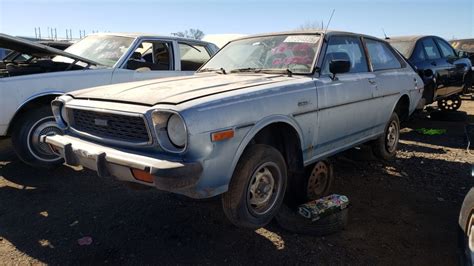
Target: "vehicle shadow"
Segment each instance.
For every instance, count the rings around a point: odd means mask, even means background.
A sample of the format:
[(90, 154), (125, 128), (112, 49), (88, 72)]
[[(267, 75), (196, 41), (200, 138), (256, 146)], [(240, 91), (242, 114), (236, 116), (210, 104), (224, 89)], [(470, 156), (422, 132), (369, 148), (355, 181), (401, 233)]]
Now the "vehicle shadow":
[[(467, 147), (467, 140), (465, 134), (465, 127), (468, 122), (471, 119), (472, 115), (467, 115), (467, 121), (443, 121), (430, 118), (428, 113), (426, 111), (421, 114), (416, 115), (410, 120), (402, 123), (402, 128), (400, 138), (402, 140), (416, 142), (420, 142), (432, 145), (458, 149), (463, 149)], [(446, 130), (446, 132), (439, 135), (425, 135), (417, 131), (422, 128), (429, 129), (437, 129)]]
[[(134, 191), (115, 181), (99, 178), (89, 171), (77, 171), (64, 167), (53, 170), (40, 170), (27, 167), (17, 160), (0, 167), (0, 175), (3, 179), (0, 184), (0, 236), (11, 243), (19, 251), (41, 262), (52, 264), (72, 263), (77, 264), (157, 264), (258, 264), (364, 264), (389, 263), (402, 254), (408, 261), (421, 263), (445, 261), (454, 261), (452, 243), (455, 243), (455, 219), (459, 202), (462, 197), (458, 191), (460, 184), (469, 185), (469, 178), (454, 180), (448, 178), (451, 171), (470, 170), (466, 164), (435, 159), (409, 158), (397, 158), (395, 162), (386, 163), (375, 160), (355, 160), (371, 156), (365, 155), (358, 157), (357, 152), (365, 153), (367, 149), (360, 149), (346, 159), (334, 158), (334, 166), (337, 175), (334, 192), (348, 195), (352, 203), (348, 230), (330, 236), (318, 237), (291, 234), (273, 224), (255, 231), (236, 228), (227, 221), (221, 210), (220, 201), (199, 202), (156, 190)], [(93, 241), (90, 245), (80, 246), (76, 240), (89, 235)], [(410, 149), (411, 145), (406, 145), (403, 149)], [(443, 198), (444, 202), (439, 202), (436, 198)]]

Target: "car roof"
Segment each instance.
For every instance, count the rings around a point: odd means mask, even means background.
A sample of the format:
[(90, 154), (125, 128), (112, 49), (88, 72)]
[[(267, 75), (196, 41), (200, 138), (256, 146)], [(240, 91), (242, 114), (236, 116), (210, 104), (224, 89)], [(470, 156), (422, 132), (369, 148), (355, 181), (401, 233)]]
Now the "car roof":
[(358, 36), (377, 39), (382, 40), (382, 39), (372, 36), (364, 34), (351, 32), (335, 30), (326, 30), (328, 31), (322, 30), (297, 30), (295, 31), (291, 31), (275, 32), (262, 34), (250, 35), (233, 40), (233, 41), (246, 39), (258, 37), (262, 37), (279, 35), (298, 34), (316, 34), (329, 36), (334, 35), (349, 35)]
[(185, 38), (174, 36), (144, 33), (131, 33), (115, 32), (113, 33), (95, 33), (87, 35), (88, 36), (94, 35), (97, 36), (109, 35), (110, 36), (128, 37), (131, 38), (158, 38), (172, 40), (181, 40), (191, 42), (206, 44), (212, 44), (212, 43), (195, 39), (189, 38)]

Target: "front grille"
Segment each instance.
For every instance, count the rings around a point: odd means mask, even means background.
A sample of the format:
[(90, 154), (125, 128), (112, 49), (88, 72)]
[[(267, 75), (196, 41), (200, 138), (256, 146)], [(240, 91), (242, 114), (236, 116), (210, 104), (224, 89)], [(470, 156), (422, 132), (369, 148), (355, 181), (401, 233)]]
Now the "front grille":
[(89, 110), (75, 109), (68, 108), (67, 112), (69, 117), (71, 118), (71, 127), (76, 130), (85, 133), (98, 137), (113, 140), (134, 143), (149, 143), (150, 138), (144, 118), (140, 116), (134, 116), (110, 113), (97, 112)]

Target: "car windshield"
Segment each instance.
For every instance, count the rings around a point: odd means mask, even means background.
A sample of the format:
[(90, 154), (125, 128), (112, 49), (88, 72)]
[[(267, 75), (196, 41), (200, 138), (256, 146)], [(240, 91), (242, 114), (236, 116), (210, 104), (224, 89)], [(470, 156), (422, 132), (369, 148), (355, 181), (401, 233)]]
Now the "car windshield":
[(453, 47), (457, 50), (465, 51), (467, 52), (474, 53), (474, 40), (461, 40), (459, 41), (452, 41), (451, 43)]
[[(128, 50), (134, 39), (129, 37), (125, 37), (108, 35), (91, 35), (68, 47), (65, 51), (72, 54), (77, 55), (101, 64), (105, 66), (112, 67), (124, 54)], [(69, 63), (74, 61), (69, 58), (61, 56), (57, 56), (52, 60)]]
[(396, 49), (406, 58), (410, 58), (410, 54), (414, 43), (409, 41), (398, 41), (400, 42), (394, 41), (390, 41), (390, 44)]
[(289, 34), (283, 35), (249, 38), (231, 42), (223, 48), (200, 69), (200, 72), (205, 72), (211, 70), (222, 71), (223, 73), (244, 72), (260, 72), (271, 71), (275, 72), (282, 71), (290, 71), (296, 74), (307, 74), (312, 72), (318, 47), (321, 37), (319, 34)]

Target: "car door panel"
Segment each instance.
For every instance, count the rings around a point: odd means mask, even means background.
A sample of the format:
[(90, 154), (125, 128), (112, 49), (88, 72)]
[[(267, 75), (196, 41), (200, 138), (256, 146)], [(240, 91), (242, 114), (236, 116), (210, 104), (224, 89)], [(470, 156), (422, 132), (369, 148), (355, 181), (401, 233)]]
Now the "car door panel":
[(373, 123), (376, 119), (377, 113), (372, 111), (372, 104), (374, 87), (369, 83), (369, 79), (374, 79), (375, 75), (371, 73), (359, 73), (355, 74), (340, 74), (335, 81), (328, 77), (322, 77), (317, 82), (317, 94), (319, 113), (319, 122), (317, 126), (318, 137), (315, 147), (317, 154), (331, 153), (359, 141), (365, 137), (373, 135), (375, 128)]

